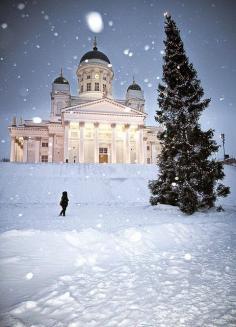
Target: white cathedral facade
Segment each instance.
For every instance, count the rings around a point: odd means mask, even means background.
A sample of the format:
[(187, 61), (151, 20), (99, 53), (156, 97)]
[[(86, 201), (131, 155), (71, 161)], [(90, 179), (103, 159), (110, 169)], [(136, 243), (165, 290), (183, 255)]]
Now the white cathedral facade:
[(37, 122), (32, 120), (25, 120), (17, 124), (15, 117), (9, 129), (11, 141), (10, 162), (25, 162), (36, 163), (40, 162), (63, 163), (136, 163), (144, 164), (156, 163), (161, 147), (157, 135), (160, 128), (145, 125), (146, 114), (144, 109), (145, 103), (143, 92), (138, 84), (134, 82), (128, 87), (124, 101), (113, 99), (112, 88), (112, 82), (114, 75), (111, 64), (107, 56), (97, 49), (97, 44), (95, 39), (93, 50), (86, 53), (81, 59), (76, 73), (79, 87), (77, 96), (71, 95), (69, 82), (61, 75), (55, 79), (52, 85), (51, 100), (51, 109), (50, 120)]

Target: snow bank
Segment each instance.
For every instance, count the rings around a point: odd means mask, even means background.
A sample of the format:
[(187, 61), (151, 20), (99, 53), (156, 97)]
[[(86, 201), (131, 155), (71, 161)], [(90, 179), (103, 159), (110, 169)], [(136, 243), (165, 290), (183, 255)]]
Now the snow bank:
[(1, 179), (0, 198), (0, 203), (57, 203), (62, 191), (67, 190), (72, 201), (80, 203), (100, 203), (104, 204), (107, 203), (148, 202), (149, 194), (147, 186), (147, 181), (155, 177), (157, 169), (155, 166), (149, 165), (144, 166), (140, 165), (102, 165), (86, 164), (82, 165), (64, 164), (34, 164), (0, 163), (1, 170), (0, 175)]

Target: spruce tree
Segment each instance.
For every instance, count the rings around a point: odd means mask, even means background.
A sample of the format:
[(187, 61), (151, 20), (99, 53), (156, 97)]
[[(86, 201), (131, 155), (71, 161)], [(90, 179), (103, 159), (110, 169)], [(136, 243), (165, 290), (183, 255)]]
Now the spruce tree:
[(213, 139), (213, 130), (202, 131), (199, 121), (201, 113), (210, 104), (210, 99), (202, 99), (204, 95), (204, 91), (200, 84), (196, 71), (186, 55), (179, 31), (173, 19), (166, 14), (165, 25), (166, 40), (164, 41), (165, 49), (162, 84), (158, 85), (158, 98), (159, 108), (156, 112), (155, 120), (165, 128), (159, 136), (162, 145), (162, 149), (159, 161), (159, 174), (157, 180), (150, 181), (149, 185), (152, 195), (149, 202), (153, 205), (157, 205), (159, 203), (177, 206), (184, 212), (189, 214), (193, 213), (201, 208), (210, 208), (214, 206), (217, 196), (227, 196), (230, 189), (222, 184), (217, 185), (217, 181), (223, 179), (224, 175), (222, 163), (213, 159), (212, 156), (217, 151), (219, 147)]

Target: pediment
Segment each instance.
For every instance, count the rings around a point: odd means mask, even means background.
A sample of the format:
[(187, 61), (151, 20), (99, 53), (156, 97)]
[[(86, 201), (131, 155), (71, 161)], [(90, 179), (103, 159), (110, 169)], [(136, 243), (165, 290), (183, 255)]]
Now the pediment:
[(137, 116), (146, 116), (146, 114), (132, 108), (126, 106), (114, 100), (105, 98), (88, 102), (76, 105), (66, 108), (62, 110), (64, 113), (69, 112), (80, 112), (87, 113), (85, 112), (94, 113), (104, 113), (117, 115), (122, 114), (120, 115)]

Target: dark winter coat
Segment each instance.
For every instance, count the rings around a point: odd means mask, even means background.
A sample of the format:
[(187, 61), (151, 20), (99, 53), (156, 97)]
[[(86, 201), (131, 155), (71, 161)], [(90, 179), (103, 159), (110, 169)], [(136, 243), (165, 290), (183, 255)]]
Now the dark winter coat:
[(69, 200), (67, 196), (67, 192), (65, 190), (62, 194), (62, 199), (61, 197), (60, 205), (63, 207), (67, 207), (68, 205)]

